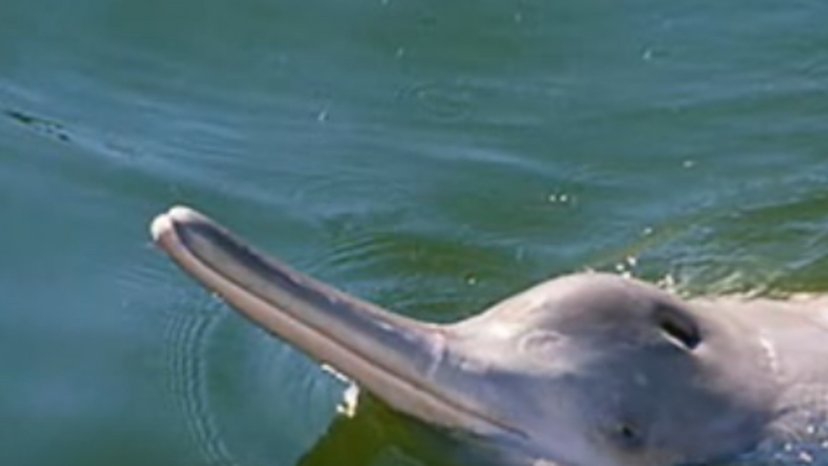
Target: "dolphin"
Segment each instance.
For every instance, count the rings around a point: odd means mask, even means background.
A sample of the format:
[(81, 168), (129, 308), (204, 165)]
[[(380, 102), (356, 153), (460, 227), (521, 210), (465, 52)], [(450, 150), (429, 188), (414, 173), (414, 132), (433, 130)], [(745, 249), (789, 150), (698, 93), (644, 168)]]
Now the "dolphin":
[(795, 301), (732, 298), (685, 299), (637, 279), (602, 273), (577, 273), (548, 280), (503, 301), (478, 315), (450, 324), (425, 323), (393, 313), (295, 271), (250, 246), (211, 219), (187, 207), (176, 206), (155, 218), (150, 229), (155, 242), (185, 271), (251, 321), (320, 362), (332, 366), (396, 410), (436, 426), (468, 435), (494, 447), (507, 464), (582, 466), (660, 466), (728, 460), (755, 450), (771, 441), (795, 436), (810, 422), (825, 422), (828, 374), (828, 298)]

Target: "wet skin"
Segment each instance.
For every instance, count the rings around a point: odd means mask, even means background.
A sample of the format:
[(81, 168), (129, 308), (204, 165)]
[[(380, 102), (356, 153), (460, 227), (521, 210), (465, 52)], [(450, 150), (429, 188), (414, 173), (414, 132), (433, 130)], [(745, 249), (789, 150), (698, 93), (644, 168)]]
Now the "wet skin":
[(294, 271), (277, 260), (260, 253), (205, 216), (185, 207), (176, 207), (154, 219), (151, 229), (155, 241), (179, 266), (253, 322), (321, 362), (334, 367), (393, 408), (433, 424), (471, 434), (497, 447), (509, 463), (578, 466), (654, 466), (728, 459), (796, 431), (804, 419), (821, 419), (825, 413), (824, 384), (828, 378), (828, 299), (793, 301), (710, 299), (686, 301), (642, 281), (601, 273), (572, 274), (544, 282), (501, 302), (475, 317), (448, 325), (427, 324), (385, 310)]

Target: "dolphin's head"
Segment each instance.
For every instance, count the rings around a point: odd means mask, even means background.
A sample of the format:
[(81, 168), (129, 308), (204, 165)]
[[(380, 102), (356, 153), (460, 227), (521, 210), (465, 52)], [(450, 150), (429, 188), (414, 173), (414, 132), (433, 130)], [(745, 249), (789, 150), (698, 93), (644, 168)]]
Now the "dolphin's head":
[(492, 410), (491, 416), (519, 431), (518, 451), (565, 465), (585, 466), (624, 465), (663, 465), (705, 462), (730, 456), (748, 450), (760, 440), (773, 415), (775, 384), (771, 355), (760, 335), (737, 316), (722, 313), (717, 309), (691, 305), (647, 283), (608, 274), (586, 273), (553, 279), (508, 299), (476, 317), (448, 327), (454, 370), (461, 369), (470, 381), (467, 395)]
[(213, 221), (189, 209), (177, 206), (154, 220), (151, 231), (157, 243), (187, 272), (255, 323), (318, 360), (329, 364), (393, 407), (421, 420), (474, 435), (501, 447), (508, 457), (573, 466), (654, 466), (710, 460), (741, 452), (755, 443), (772, 414), (773, 392), (767, 351), (758, 335), (742, 322), (709, 309), (689, 306), (671, 295), (642, 282), (604, 274), (579, 274), (552, 280), (512, 297), (474, 318), (449, 325), (427, 324), (396, 315), (297, 273), (248, 246)]

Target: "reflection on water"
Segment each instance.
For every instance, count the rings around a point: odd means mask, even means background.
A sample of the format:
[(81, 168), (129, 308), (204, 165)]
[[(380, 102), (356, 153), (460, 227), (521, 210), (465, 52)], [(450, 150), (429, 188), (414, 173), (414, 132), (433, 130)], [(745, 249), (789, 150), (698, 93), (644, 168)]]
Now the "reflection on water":
[(735, 291), (774, 295), (827, 290), (825, 188), (828, 178), (827, 2), (700, 2), (689, 4), (536, 1), (408, 2), (192, 1), (0, 1), (0, 330), (0, 463), (17, 465), (433, 465), (474, 463), (441, 436), (368, 400), (352, 420), (334, 414), (344, 387), (299, 353), (256, 330), (194, 285), (150, 246), (146, 229), (149, 219), (173, 203), (192, 203), (302, 270), (403, 314), (444, 323), (474, 314), (495, 301), (549, 276), (585, 268), (626, 271), (655, 281), (668, 276), (678, 290), (692, 295)]

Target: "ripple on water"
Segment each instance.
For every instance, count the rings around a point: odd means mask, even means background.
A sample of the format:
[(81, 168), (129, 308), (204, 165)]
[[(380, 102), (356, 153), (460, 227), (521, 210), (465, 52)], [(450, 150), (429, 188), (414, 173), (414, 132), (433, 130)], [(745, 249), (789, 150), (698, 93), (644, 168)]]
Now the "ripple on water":
[(809, 404), (812, 409), (794, 411), (777, 421), (777, 428), (781, 438), (775, 438), (760, 445), (757, 450), (745, 456), (743, 460), (734, 464), (747, 465), (759, 464), (765, 466), (816, 465), (824, 465), (828, 451), (828, 423), (824, 415), (820, 414), (825, 412), (826, 400), (826, 388), (824, 384), (802, 383), (797, 386), (789, 395), (794, 398)]
[(216, 312), (217, 302), (202, 303), (194, 307), (190, 301), (186, 307), (193, 308), (214, 308), (203, 312), (172, 312), (168, 320), (165, 335), (167, 346), (168, 386), (179, 409), (182, 413), (188, 430), (199, 451), (211, 465), (232, 465), (236, 463), (222, 437), (211, 407), (207, 384), (207, 350), (210, 338), (221, 319), (221, 313)]
[(414, 225), (416, 220), (401, 221), (392, 215), (382, 222), (366, 219), (360, 214), (346, 214), (330, 218), (325, 225), (331, 244), (324, 256), (314, 264), (314, 269), (333, 271), (344, 280), (356, 282), (359, 289), (352, 291), (400, 312), (409, 313), (421, 319), (441, 321), (453, 321), (537, 280), (531, 274), (529, 260), (522, 252), (520, 245), (505, 244), (498, 239), (472, 237), (461, 231), (446, 232), (424, 225)]
[(194, 299), (190, 297), (179, 300), (178, 310), (170, 313), (165, 334), (167, 386), (198, 452), (210, 465), (268, 464), (275, 458), (299, 458), (324, 431), (334, 416), (345, 386), (323, 372), (314, 362), (236, 316), (216, 299)]
[(429, 80), (417, 82), (402, 89), (399, 94), (400, 100), (411, 105), (428, 119), (443, 123), (454, 123), (468, 121), (492, 124), (492, 127), (501, 128), (531, 126), (543, 120), (543, 115), (555, 107), (566, 105), (565, 83), (548, 81), (540, 79), (527, 81), (515, 76), (494, 79), (469, 76), (443, 80)]
[(103, 135), (96, 131), (88, 130), (78, 127), (71, 127), (57, 120), (26, 110), (5, 108), (1, 113), (11, 121), (40, 136), (55, 140), (61, 143), (71, 144), (112, 159), (119, 160), (128, 160), (140, 156), (140, 151), (131, 145), (114, 137)]
[(70, 142), (71, 138), (65, 127), (61, 124), (55, 121), (48, 120), (19, 110), (6, 109), (2, 113), (16, 123), (23, 125), (38, 133), (48, 137), (51, 137), (63, 142)]
[(459, 121), (467, 119), (472, 113), (474, 103), (482, 90), (461, 79), (457, 79), (449, 81), (432, 81), (418, 83), (401, 91), (401, 99), (412, 103), (428, 117), (441, 121)]

